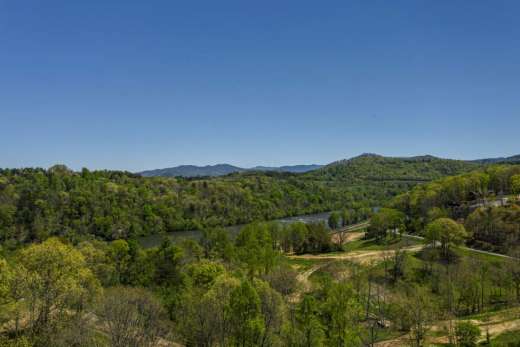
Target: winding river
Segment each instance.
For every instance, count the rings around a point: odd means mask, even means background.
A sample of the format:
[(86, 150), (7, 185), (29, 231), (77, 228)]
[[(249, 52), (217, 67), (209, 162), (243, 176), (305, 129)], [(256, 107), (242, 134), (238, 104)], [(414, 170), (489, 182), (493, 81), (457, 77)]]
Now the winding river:
[[(141, 237), (138, 239), (141, 245), (146, 248), (153, 247), (159, 245), (165, 235), (173, 241), (184, 238), (193, 238), (197, 239), (201, 237), (202, 233), (200, 230), (191, 230), (187, 231), (177, 231), (164, 234), (158, 234)], [(327, 222), (330, 212), (324, 212), (315, 214), (305, 215), (290, 217), (274, 220), (281, 223), (286, 224), (297, 222), (309, 223), (314, 222)], [(225, 227), (230, 233), (232, 235), (236, 235), (244, 225), (236, 225)]]

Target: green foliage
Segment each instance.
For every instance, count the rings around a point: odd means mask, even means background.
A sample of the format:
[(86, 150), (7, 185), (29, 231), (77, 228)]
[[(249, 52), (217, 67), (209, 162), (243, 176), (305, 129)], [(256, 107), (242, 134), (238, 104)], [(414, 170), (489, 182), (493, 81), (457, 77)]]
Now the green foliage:
[(297, 311), (297, 318), (302, 331), (302, 346), (323, 346), (325, 342), (325, 329), (320, 320), (320, 312), (318, 304), (315, 298), (309, 295), (306, 295), (298, 306)]
[(340, 282), (331, 284), (326, 293), (326, 298), (323, 304), (322, 313), (324, 315), (327, 328), (328, 345), (335, 346), (362, 346), (361, 333), (362, 328), (360, 324), (362, 316), (362, 306), (356, 298), (355, 293), (350, 284)]
[(340, 225), (341, 216), (339, 212), (335, 211), (333, 211), (329, 216), (328, 220), (328, 224), (329, 228), (333, 230), (337, 229)]
[(208, 288), (214, 283), (215, 279), (224, 273), (224, 267), (220, 264), (205, 260), (195, 263), (188, 264), (186, 268), (186, 272), (192, 283), (192, 285), (198, 288)]
[(520, 174), (516, 174), (518, 175), (511, 176), (511, 189), (513, 193), (515, 193), (520, 194)]
[(355, 212), (352, 210), (348, 209), (344, 209), (341, 213), (341, 223), (343, 227), (345, 227), (354, 223), (357, 222)]
[(91, 304), (100, 291), (100, 286), (98, 280), (87, 266), (85, 259), (81, 253), (72, 247), (63, 243), (56, 239), (52, 238), (41, 244), (34, 244), (22, 250), (17, 257), (18, 269), (16, 276), (22, 276), (20, 293), (30, 312), (28, 323), (28, 327), (33, 333), (38, 335), (37, 345), (46, 345), (52, 338), (52, 333), (56, 325), (68, 311), (80, 313), (87, 305)]
[(294, 252), (298, 254), (307, 253), (313, 253), (328, 252), (334, 250), (335, 248), (331, 241), (330, 232), (324, 223), (311, 223), (305, 224), (300, 222), (296, 222), (282, 228), (278, 236), (278, 243), (285, 252)]
[(491, 346), (494, 347), (520, 347), (520, 331), (516, 330), (518, 331), (511, 331), (502, 333), (496, 337), (492, 339)]
[(396, 194), (404, 192), (414, 185), (444, 176), (468, 171), (475, 164), (426, 157), (405, 159), (365, 156), (344, 162), (334, 163), (320, 170), (302, 174), (246, 172), (215, 178), (184, 179), (180, 178), (145, 178), (127, 172), (113, 171), (90, 171), (84, 168), (79, 174), (61, 166), (56, 166), (48, 170), (38, 169), (0, 169), (0, 241), (13, 240), (24, 242), (40, 241), (52, 236), (64, 236), (75, 242), (94, 236), (105, 240), (128, 239), (133, 237), (175, 231), (244, 224), (260, 220), (269, 220), (290, 216), (327, 211), (348, 207), (366, 212), (367, 207), (381, 205)]
[[(479, 173), (427, 184), (395, 199), (391, 208), (383, 208), (373, 215), (369, 234), (382, 242), (373, 239), (353, 242), (349, 249), (386, 250), (380, 263), (368, 265), (321, 260), (319, 271), (299, 288), (299, 272), (310, 270), (320, 261), (284, 259), (282, 252), (317, 253), (335, 250), (326, 223), (255, 223), (245, 226), (233, 240), (227, 230), (215, 226), (330, 209), (341, 210), (331, 215), (330, 226), (336, 228), (364, 220), (373, 213), (367, 206), (378, 204), (408, 187), (454, 171), (466, 171), (466, 164), (423, 158), (390, 160), (367, 156), (317, 172), (299, 175), (244, 173), (213, 179), (150, 179), (119, 172), (73, 172), (61, 166), (45, 170), (0, 170), (0, 237), (4, 251), (0, 260), (0, 311), (3, 315), (0, 330), (11, 340), (0, 340), (0, 344), (27, 346), (150, 346), (170, 340), (189, 346), (354, 346), (369, 345), (392, 333), (409, 334), (414, 345), (423, 343), (433, 319), (449, 317), (472, 314), (520, 300), (520, 266), (514, 259), (469, 258), (461, 249), (452, 250), (458, 255), (457, 262), (444, 262), (429, 256), (430, 248), (416, 254), (406, 254), (402, 248), (408, 245), (402, 231), (428, 225), (427, 233), (433, 245), (436, 240), (447, 249), (465, 238), (464, 227), (452, 219), (466, 218), (465, 225), (484, 242), (498, 244), (516, 243), (517, 207), (511, 206), (475, 209), (472, 213), (460, 212), (462, 198), (493, 195), (494, 190), (510, 194), (517, 170), (512, 166), (486, 169)], [(167, 238), (157, 247), (142, 249), (133, 236), (197, 227), (204, 231), (201, 241), (189, 239), (173, 241)], [(499, 229), (495, 236), (489, 231)]]
[(201, 238), (200, 242), (204, 252), (204, 257), (211, 259), (222, 259), (229, 262), (234, 259), (234, 246), (231, 240), (229, 235), (229, 231), (223, 228), (209, 228), (203, 230), (202, 238)]
[(465, 219), (465, 226), (467, 230), (471, 231), (472, 237), (472, 244), (480, 248), (505, 253), (509, 253), (515, 246), (520, 245), (520, 206), (515, 205), (500, 207), (482, 207), (475, 210)]
[(518, 226), (519, 213), (515, 201), (516, 197), (510, 195), (506, 201), (501, 197), (515, 193), (517, 178), (520, 174), (520, 165), (496, 165), (487, 167), (483, 169), (462, 175), (444, 178), (427, 184), (417, 186), (408, 193), (398, 196), (392, 201), (391, 206), (405, 213), (409, 218), (407, 226), (410, 231), (422, 232), (427, 224), (438, 218), (445, 217), (457, 220), (466, 219), (465, 225), (471, 237), (469, 241), (472, 245), (486, 249), (503, 251), (507, 252), (510, 245), (515, 244), (520, 237), (520, 230)]
[(477, 341), (480, 336), (480, 328), (468, 321), (456, 323), (455, 332), (458, 346), (463, 347), (472, 347), (477, 346)]
[(241, 285), (233, 290), (230, 295), (229, 316), (232, 322), (231, 337), (234, 345), (239, 346), (257, 346), (262, 335), (265, 329), (265, 325), (261, 313), (261, 303), (260, 298), (255, 289), (249, 281), (244, 280)]
[(2, 323), (10, 318), (10, 316), (12, 313), (12, 305), (14, 305), (14, 299), (11, 294), (11, 284), (15, 275), (14, 271), (4, 258), (0, 258), (0, 323)]
[(166, 287), (172, 286), (177, 287), (183, 284), (184, 280), (184, 275), (180, 271), (180, 267), (183, 257), (183, 252), (181, 248), (174, 244), (166, 237), (158, 249), (153, 250), (151, 256), (154, 263), (154, 269), (153, 282), (158, 285)]
[(267, 224), (263, 223), (258, 224), (251, 224), (244, 227), (236, 237), (236, 252), (238, 260), (244, 264), (245, 264), (248, 272), (251, 277), (255, 275), (267, 274), (274, 265), (278, 254), (276, 250), (273, 247), (273, 242)]
[(449, 218), (439, 218), (427, 225), (425, 237), (435, 248), (437, 243), (440, 243), (443, 254), (445, 257), (449, 257), (449, 251), (451, 246), (462, 244), (468, 235), (463, 225), (457, 223)]
[(478, 168), (478, 164), (455, 160), (447, 160), (428, 156), (405, 158), (395, 158), (366, 154), (355, 158), (340, 161), (327, 165), (325, 168), (307, 173), (306, 175), (322, 179), (333, 180), (340, 180), (345, 183), (354, 184), (364, 183), (368, 182), (379, 183), (383, 182), (388, 183), (399, 181), (409, 184), (413, 182), (423, 182), (433, 180), (445, 176), (455, 175)]
[(286, 306), (283, 298), (281, 294), (270, 286), (268, 283), (260, 280), (255, 280), (253, 284), (256, 291), (260, 299), (261, 314), (263, 321), (264, 330), (260, 340), (260, 345), (273, 346), (280, 345), (281, 341), (280, 336), (283, 325), (286, 319)]
[(389, 232), (390, 232), (393, 237), (396, 237), (398, 233), (401, 234), (405, 231), (405, 214), (395, 209), (383, 208), (376, 213), (371, 217), (371, 224), (368, 231), (368, 238), (374, 238), (379, 241), (384, 240)]
[(243, 224), (258, 220), (268, 220), (294, 215), (314, 213), (341, 207), (363, 199), (363, 194), (356, 192), (345, 194), (346, 186), (332, 187), (324, 183), (290, 174), (247, 173), (210, 179), (144, 178), (125, 172), (84, 170), (79, 174), (68, 170), (15, 169), (0, 171), (0, 241), (12, 239), (24, 242), (43, 240), (51, 236), (65, 236), (74, 242), (93, 236), (107, 240), (123, 239), (178, 230), (190, 230), (208, 227)]
[(13, 339), (9, 339), (0, 337), (0, 347), (32, 347), (33, 345), (27, 337), (23, 336), (22, 337)]

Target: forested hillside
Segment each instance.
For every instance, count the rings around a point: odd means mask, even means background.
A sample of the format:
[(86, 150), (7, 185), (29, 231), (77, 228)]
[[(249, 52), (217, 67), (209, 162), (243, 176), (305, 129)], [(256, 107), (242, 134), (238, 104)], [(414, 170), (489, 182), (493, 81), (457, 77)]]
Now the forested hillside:
[(494, 250), (506, 253), (520, 244), (520, 209), (519, 205), (520, 183), (520, 165), (494, 165), (466, 174), (445, 178), (416, 187), (409, 192), (399, 196), (393, 200), (392, 205), (409, 216), (408, 229), (415, 232), (420, 232), (424, 229), (426, 224), (440, 217), (449, 217), (463, 222), (471, 235), (470, 244), (486, 249)]
[(360, 184), (368, 182), (383, 182), (389, 184), (394, 184), (397, 182), (408, 184), (412, 184), (429, 181), (446, 176), (454, 175), (473, 170), (479, 167), (479, 164), (460, 160), (443, 159), (430, 156), (404, 157), (386, 157), (375, 154), (364, 154), (353, 158), (339, 161), (332, 163), (321, 169), (307, 174), (306, 176), (321, 180), (336, 181), (345, 182), (349, 184)]
[(354, 208), (380, 206), (394, 196), (405, 191), (416, 184), (446, 175), (466, 171), (475, 164), (432, 158), (399, 159), (370, 156), (363, 156), (343, 163), (334, 164), (313, 172), (304, 174), (246, 172), (215, 178), (186, 179), (178, 178), (146, 178), (126, 172), (110, 171), (88, 171), (74, 172), (60, 165), (48, 169), (8, 169), (0, 171), (0, 240), (14, 240), (24, 242), (43, 240), (50, 236), (66, 236), (70, 238), (93, 236), (108, 240), (213, 226), (220, 226), (242, 224), (258, 220), (270, 220), (283, 217), (320, 212), (343, 208)]
[(47, 170), (40, 169), (0, 170), (0, 240), (32, 241), (45, 239), (50, 236), (84, 237), (91, 235), (107, 240), (179, 230), (188, 230), (206, 226), (242, 224), (256, 220), (268, 220), (282, 217), (330, 210), (338, 207), (374, 203), (379, 199), (388, 198), (369, 188), (349, 191), (349, 187), (330, 187), (319, 182), (303, 180), (292, 174), (266, 174), (252, 173), (229, 176), (224, 178), (191, 180), (170, 178), (145, 178), (125, 172), (84, 170), (77, 174), (60, 165)]

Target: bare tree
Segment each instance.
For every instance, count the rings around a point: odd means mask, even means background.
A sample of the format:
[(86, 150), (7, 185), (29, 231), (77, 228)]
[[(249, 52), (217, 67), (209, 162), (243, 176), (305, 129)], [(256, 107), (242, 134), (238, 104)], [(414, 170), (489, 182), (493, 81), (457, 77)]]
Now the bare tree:
[(166, 333), (166, 329), (163, 319), (163, 311), (159, 302), (147, 291), (143, 289), (137, 288), (116, 287), (107, 290), (98, 310), (98, 314), (106, 329), (113, 347), (149, 347), (157, 345), (158, 339)]

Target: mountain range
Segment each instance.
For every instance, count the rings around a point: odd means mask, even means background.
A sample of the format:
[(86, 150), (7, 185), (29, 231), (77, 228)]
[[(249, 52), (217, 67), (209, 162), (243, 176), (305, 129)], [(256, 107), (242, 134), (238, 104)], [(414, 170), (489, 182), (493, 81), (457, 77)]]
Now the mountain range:
[(516, 164), (520, 163), (520, 154), (508, 157), (489, 158), (483, 159), (473, 160), (473, 162), (484, 164), (505, 163)]
[(311, 164), (309, 165), (298, 165), (274, 167), (262, 166), (256, 166), (252, 168), (243, 168), (227, 164), (217, 164), (215, 165), (198, 166), (192, 165), (184, 165), (161, 169), (149, 170), (138, 173), (142, 176), (147, 177), (154, 177), (158, 176), (169, 177), (177, 177), (175, 176), (187, 177), (221, 176), (233, 173), (251, 171), (249, 172), (260, 171), (302, 173), (318, 169), (322, 167), (322, 165)]
[[(411, 166), (418, 170), (420, 166), (426, 164), (434, 167), (434, 171), (438, 172), (442, 176), (461, 172), (461, 169), (471, 169), (481, 165), (504, 163), (516, 164), (520, 162), (520, 155), (516, 155), (509, 157), (488, 158), (473, 160), (461, 160), (445, 159), (439, 158), (429, 155), (409, 157), (387, 157), (371, 153), (366, 153), (349, 159), (340, 160), (326, 165), (309, 164), (311, 165), (292, 165), (275, 167), (265, 166), (257, 166), (250, 168), (244, 168), (235, 166), (228, 164), (221, 164), (201, 166), (191, 165), (182, 165), (168, 168), (147, 170), (137, 173), (145, 177), (207, 177), (224, 176), (232, 173), (249, 172), (278, 172), (301, 173), (309, 173), (316, 170), (316, 176), (342, 176), (347, 175), (352, 177), (361, 174), (356, 170), (349, 170), (345, 171), (344, 168), (352, 167), (356, 164), (356, 169), (360, 163), (371, 164), (366, 166), (365, 175), (378, 176), (378, 168), (385, 172), (384, 167), (390, 167), (406, 176)], [(410, 179), (415, 179), (410, 174)]]

